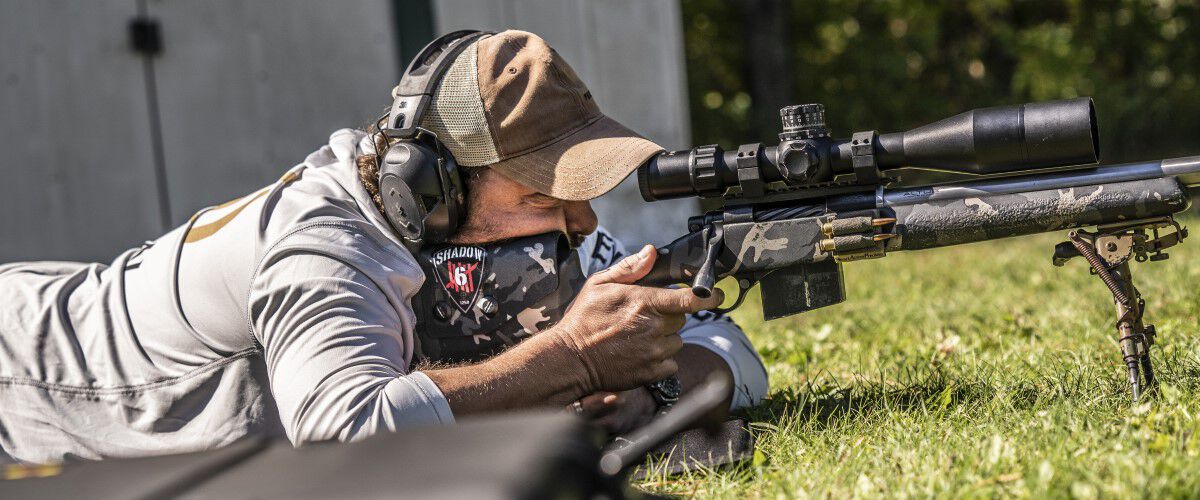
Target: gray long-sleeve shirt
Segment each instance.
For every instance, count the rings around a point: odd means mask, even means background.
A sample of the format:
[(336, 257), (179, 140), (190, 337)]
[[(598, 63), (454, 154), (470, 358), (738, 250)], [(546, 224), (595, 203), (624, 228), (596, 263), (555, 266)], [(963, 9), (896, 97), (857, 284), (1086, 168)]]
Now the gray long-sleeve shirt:
[[(159, 239), (123, 253), (109, 265), (56, 262), (0, 264), (0, 459), (35, 461), (173, 453), (221, 446), (251, 433), (284, 434), (296, 444), (327, 439), (354, 440), (377, 432), (417, 424), (454, 422), (446, 399), (428, 377), (409, 368), (414, 355), (412, 297), (425, 279), (412, 256), (399, 244), (357, 180), (354, 158), (368, 143), (359, 131), (335, 131), (330, 142), (270, 186), (233, 201), (207, 209)], [(766, 374), (744, 335), (731, 322), (692, 320), (682, 333), (686, 341), (710, 348), (731, 364), (739, 390), (735, 406), (754, 403), (766, 392)], [(624, 251), (601, 232), (580, 247), (587, 272), (605, 267)]]

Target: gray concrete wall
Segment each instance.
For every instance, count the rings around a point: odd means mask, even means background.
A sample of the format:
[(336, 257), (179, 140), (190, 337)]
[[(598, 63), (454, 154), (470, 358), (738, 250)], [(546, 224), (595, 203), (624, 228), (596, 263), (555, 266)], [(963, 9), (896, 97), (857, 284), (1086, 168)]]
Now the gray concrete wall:
[[(380, 114), (399, 73), (390, 0), (208, 0), (201, 2), (178, 0), (8, 0), (0, 4), (0, 128), (0, 210), (0, 262), (33, 259), (109, 260), (118, 253), (183, 222), (199, 208), (238, 197), (272, 181), (323, 143), (335, 128), (362, 126)], [(161, 22), (164, 51), (150, 59), (130, 49), (127, 23), (141, 12)], [(161, 139), (161, 160), (155, 160), (156, 131)]]
[[(438, 34), (460, 29), (520, 29), (537, 33), (548, 41), (572, 66), (588, 86), (605, 113), (669, 149), (691, 147), (687, 102), (681, 14), (677, 0), (433, 0)], [(593, 204), (603, 224), (628, 244), (665, 243), (683, 234), (686, 229), (686, 217), (698, 213), (698, 205), (693, 199), (645, 204), (638, 193), (635, 176), (630, 176), (622, 185)]]
[(120, 249), (154, 236), (161, 228), (142, 63), (128, 51), (125, 24), (137, 11), (135, 0), (92, 2), (17, 0), (0, 5), (0, 262), (25, 259), (108, 259)]
[(254, 0), (209, 0), (199, 1), (166, 0), (152, 2), (151, 15), (162, 20), (168, 48), (156, 62), (162, 115), (162, 135), (168, 163), (168, 189), (171, 215), (178, 224), (202, 207), (235, 198), (270, 182), (328, 140), (330, 132), (342, 127), (361, 127), (379, 117), (399, 76), (390, 3), (382, 0)]

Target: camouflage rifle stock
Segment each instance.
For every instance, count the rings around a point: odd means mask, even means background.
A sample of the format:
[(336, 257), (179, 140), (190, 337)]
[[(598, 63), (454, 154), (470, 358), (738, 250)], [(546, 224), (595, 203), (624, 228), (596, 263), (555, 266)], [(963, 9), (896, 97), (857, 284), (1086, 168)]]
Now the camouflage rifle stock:
[[(1154, 327), (1141, 322), (1145, 304), (1133, 283), (1128, 261), (1158, 261), (1168, 258), (1163, 250), (1182, 241), (1188, 234), (1172, 217), (1190, 205), (1184, 188), (1200, 185), (1200, 157), (1103, 166), (1093, 164), (1098, 156), (1095, 120), (1090, 98), (976, 110), (904, 133), (859, 132), (850, 141), (828, 139), (821, 111), (811, 105), (783, 108), (785, 130), (779, 147), (741, 146), (735, 156), (712, 146), (661, 155), (639, 169), (639, 183), (647, 201), (691, 195), (722, 197), (724, 207), (689, 220), (689, 233), (660, 249), (658, 262), (641, 283), (658, 286), (687, 282), (698, 295), (709, 295), (718, 279), (733, 277), (740, 292), (728, 310), (738, 307), (751, 287), (760, 284), (764, 318), (773, 319), (843, 302), (845, 295), (841, 267), (844, 262), (885, 256), (890, 252), (925, 249), (1001, 238), (1072, 229), (1068, 241), (1056, 247), (1053, 259), (1055, 266), (1081, 255), (1112, 293), (1117, 310), (1117, 329), (1135, 400), (1154, 380), (1148, 350), (1154, 339)], [(914, 166), (956, 172), (973, 180), (922, 184), (923, 173), (896, 169)]]

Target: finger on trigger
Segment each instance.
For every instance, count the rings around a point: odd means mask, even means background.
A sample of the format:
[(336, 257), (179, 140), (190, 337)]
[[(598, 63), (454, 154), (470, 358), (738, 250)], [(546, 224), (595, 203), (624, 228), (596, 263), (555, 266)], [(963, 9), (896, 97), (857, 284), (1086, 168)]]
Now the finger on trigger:
[(702, 299), (703, 303), (702, 310), (718, 309), (724, 301), (725, 297), (724, 291), (722, 289), (714, 287), (712, 295), (710, 297)]
[[(719, 308), (724, 301), (725, 296), (723, 291), (719, 288), (714, 288), (712, 294), (707, 297), (701, 297), (691, 293), (687, 304), (689, 308), (688, 313), (693, 313), (705, 310), (709, 310)], [(691, 291), (688, 289), (680, 289), (683, 291)]]

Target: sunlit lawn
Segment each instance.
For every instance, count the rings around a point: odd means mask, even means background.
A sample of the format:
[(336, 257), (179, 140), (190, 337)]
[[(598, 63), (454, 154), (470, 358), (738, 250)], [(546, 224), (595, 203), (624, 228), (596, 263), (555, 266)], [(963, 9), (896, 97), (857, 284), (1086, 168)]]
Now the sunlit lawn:
[(768, 323), (762, 322), (756, 293), (736, 315), (767, 363), (771, 385), (770, 399), (748, 413), (758, 446), (753, 465), (667, 478), (657, 477), (637, 484), (653, 492), (731, 497), (754, 496), (982, 496), (1123, 497), (1149, 495), (1196, 496), (1200, 489), (1200, 419), (1200, 286), (1200, 241), (1186, 241), (1166, 262), (1135, 264), (1135, 279), (1148, 305), (1147, 320), (1159, 327), (1154, 356), (1162, 385), (1157, 395), (1132, 405), (1115, 340), (1112, 298), (1079, 258), (1060, 269), (1050, 265), (1051, 249), (1065, 234), (1053, 234), (914, 253), (897, 253), (882, 259), (844, 265), (848, 301), (830, 308)]

